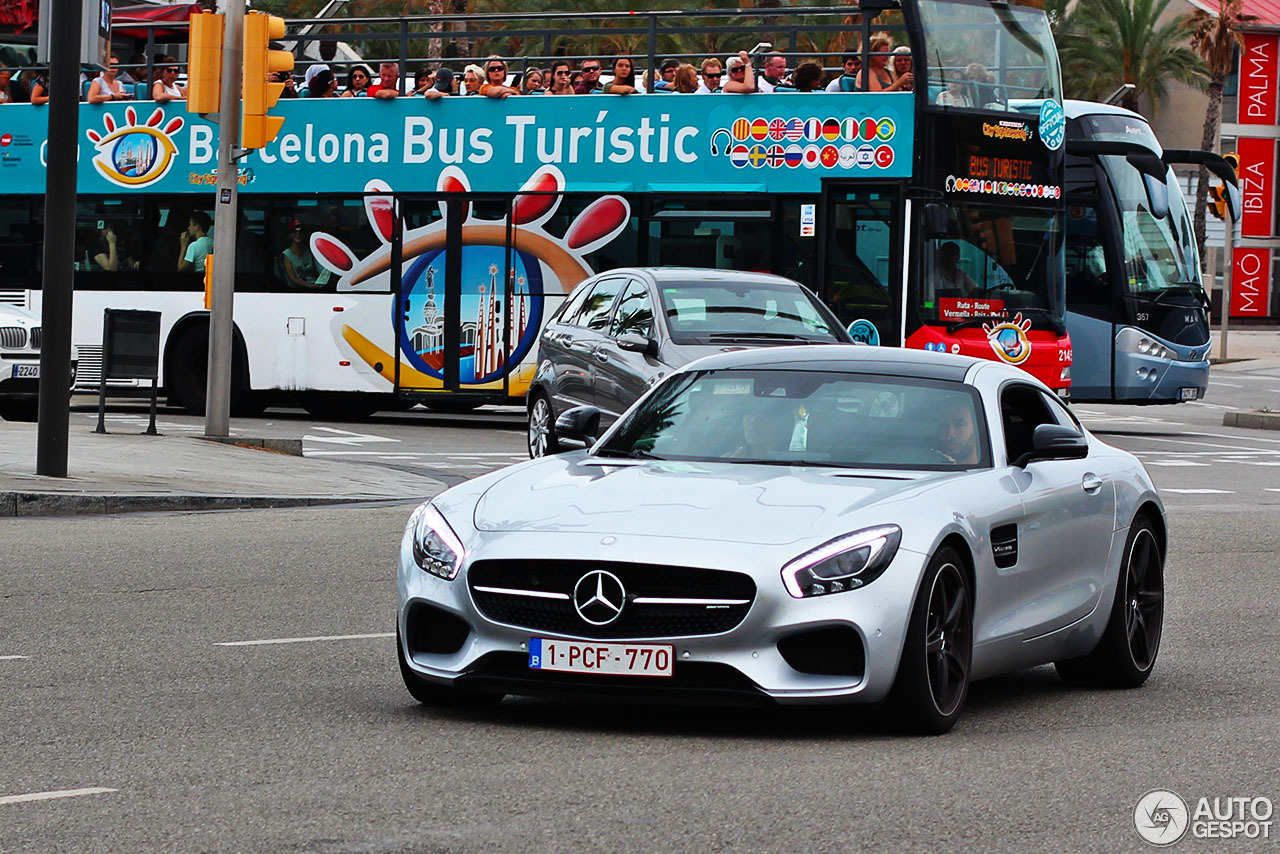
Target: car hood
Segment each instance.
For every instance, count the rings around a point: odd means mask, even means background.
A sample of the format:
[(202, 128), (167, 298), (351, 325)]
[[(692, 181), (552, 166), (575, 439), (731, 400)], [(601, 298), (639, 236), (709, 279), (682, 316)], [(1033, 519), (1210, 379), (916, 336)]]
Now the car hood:
[(487, 489), (475, 505), (473, 523), (478, 530), (493, 532), (544, 532), (646, 535), (779, 546), (826, 535), (834, 537), (866, 525), (895, 521), (887, 514), (862, 513), (873, 506), (905, 499), (939, 476), (897, 472), (890, 474), (815, 467), (796, 467), (730, 463), (622, 462), (617, 465), (600, 465), (601, 460), (581, 452), (519, 465)]

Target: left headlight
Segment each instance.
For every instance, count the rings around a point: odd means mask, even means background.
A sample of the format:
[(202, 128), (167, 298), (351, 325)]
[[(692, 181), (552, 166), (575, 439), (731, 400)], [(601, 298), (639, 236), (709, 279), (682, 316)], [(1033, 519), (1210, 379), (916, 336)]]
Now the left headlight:
[(895, 525), (886, 525), (861, 530), (835, 539), (790, 561), (782, 570), (782, 579), (789, 594), (796, 598), (806, 598), (857, 589), (868, 584), (884, 572), (896, 553), (901, 539), (901, 529)]
[(415, 562), (422, 570), (447, 580), (453, 579), (458, 573), (465, 551), (460, 540), (437, 509), (429, 503), (419, 506), (413, 513), (408, 524), (411, 534), (412, 549)]

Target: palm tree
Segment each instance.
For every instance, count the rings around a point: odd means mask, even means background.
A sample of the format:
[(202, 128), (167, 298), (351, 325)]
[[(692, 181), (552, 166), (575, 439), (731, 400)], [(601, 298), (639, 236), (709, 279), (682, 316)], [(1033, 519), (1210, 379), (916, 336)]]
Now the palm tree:
[[(1203, 59), (1209, 74), (1208, 90), (1209, 98), (1204, 122), (1201, 149), (1212, 152), (1216, 146), (1221, 117), (1223, 89), (1225, 82), (1234, 69), (1236, 48), (1244, 46), (1241, 25), (1246, 19), (1242, 14), (1241, 0), (1220, 0), (1216, 15), (1197, 9), (1186, 21), (1184, 26), (1191, 31), (1191, 48)], [(1202, 258), (1205, 250), (1206, 205), (1208, 174), (1206, 168), (1200, 167), (1194, 216), (1194, 226), (1198, 247)]]
[(1060, 25), (1060, 51), (1068, 95), (1099, 101), (1126, 82), (1135, 88), (1123, 97), (1122, 106), (1137, 111), (1143, 98), (1154, 104), (1164, 95), (1170, 80), (1196, 85), (1202, 84), (1204, 74), (1200, 60), (1185, 44), (1184, 15), (1164, 26), (1157, 24), (1172, 0), (1118, 0), (1083, 0)]

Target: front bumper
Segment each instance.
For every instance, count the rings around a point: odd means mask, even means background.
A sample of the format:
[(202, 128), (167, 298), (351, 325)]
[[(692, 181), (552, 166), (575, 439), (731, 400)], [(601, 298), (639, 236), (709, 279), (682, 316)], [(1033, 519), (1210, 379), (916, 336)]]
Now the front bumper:
[[(456, 578), (448, 582), (417, 568), (408, 535), (402, 540), (398, 578), (398, 619), (405, 660), (421, 678), (447, 685), (514, 694), (588, 694), (593, 696), (793, 704), (879, 701), (890, 691), (897, 670), (912, 605), (929, 557), (901, 548), (884, 574), (863, 589), (808, 599), (793, 599), (783, 587), (779, 568), (803, 547), (765, 548), (755, 545), (618, 535), (604, 546), (601, 533), (523, 533), (513, 534), (482, 533), (469, 538), (467, 560), (530, 558), (600, 561), (642, 560), (647, 563), (746, 572), (754, 578), (758, 590), (748, 613), (736, 627), (720, 634), (685, 637), (609, 638), (615, 642), (672, 644), (675, 655), (672, 678), (564, 674), (527, 668), (527, 644), (531, 637), (564, 638), (594, 642), (599, 638), (554, 633), (495, 622), (479, 612), (468, 586), (466, 562)], [(778, 645), (805, 632), (834, 628), (856, 633), (861, 655), (860, 674), (831, 675), (796, 670)], [(415, 649), (412, 638), (424, 636), (421, 622), (442, 614), (444, 622), (458, 621), (456, 651), (444, 653)]]

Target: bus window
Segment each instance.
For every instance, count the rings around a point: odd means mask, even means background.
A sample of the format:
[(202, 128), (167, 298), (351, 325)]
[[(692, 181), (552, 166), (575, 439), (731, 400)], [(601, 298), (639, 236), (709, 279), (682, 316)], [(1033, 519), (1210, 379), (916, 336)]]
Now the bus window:
[(1090, 205), (1068, 204), (1066, 255), (1066, 287), (1071, 296), (1072, 310), (1088, 316), (1109, 320), (1115, 307), (1111, 299), (1104, 240), (1095, 208)]
[[(629, 226), (610, 242), (594, 251), (585, 255), (583, 259), (593, 272), (597, 273), (625, 266), (635, 266), (642, 263), (639, 253), (639, 218), (635, 215), (636, 205), (632, 204), (632, 215)], [(571, 225), (598, 196), (564, 196), (554, 214), (544, 226), (549, 233), (557, 237), (564, 237)], [(576, 282), (562, 283), (565, 292), (571, 291)]]
[(1056, 54), (1050, 29), (1043, 12), (1032, 4), (975, 4), (925, 0), (919, 4), (928, 46), (929, 102), (938, 106), (1038, 112), (1041, 100), (1062, 101), (1058, 64), (1049, 60)]
[(649, 225), (649, 264), (656, 266), (683, 266), (761, 272), (774, 272), (772, 222), (757, 220), (682, 218), (652, 221)]
[[(311, 235), (321, 232), (332, 236), (351, 249), (357, 258), (365, 258), (382, 245), (370, 226), (362, 197), (277, 198), (250, 198), (242, 202), (242, 220), (237, 242), (237, 288), (277, 292), (334, 292), (338, 278), (316, 260), (310, 249)], [(435, 205), (405, 205), (406, 229), (439, 219)]]
[(1055, 328), (1063, 320), (1064, 284), (1054, 268), (1061, 263), (1062, 239), (1053, 211), (996, 206), (959, 205), (949, 208), (951, 221), (948, 233), (925, 241), (918, 289), (919, 315), (922, 322), (947, 324), (979, 317), (1012, 317), (1019, 312), (1034, 322), (1048, 320)]
[(26, 289), (31, 281), (37, 281), (35, 263), (39, 230), (34, 227), (30, 200), (23, 198), (0, 198), (0, 288)]
[(81, 274), (76, 277), (76, 287), (98, 289), (137, 288), (149, 231), (143, 213), (142, 198), (133, 196), (117, 198), (80, 198), (76, 203), (74, 268)]
[[(214, 211), (189, 196), (163, 196), (153, 198), (147, 208), (146, 226), (141, 230), (143, 245), (141, 271), (152, 274), (145, 279), (153, 284), (153, 289), (176, 290), (197, 290), (203, 288), (203, 264), (196, 259), (190, 268), (177, 277), (180, 261), (186, 262), (188, 253), (194, 257), (200, 250), (190, 251), (194, 242), (201, 240), (198, 235), (193, 238), (191, 232), (192, 216), (198, 214), (198, 228), (206, 222), (211, 224), (205, 236), (211, 239)], [(205, 241), (200, 245), (212, 252), (211, 242)], [(184, 233), (187, 237), (184, 251), (183, 237)]]
[[(822, 296), (845, 327), (857, 321), (866, 321), (875, 326), (879, 343), (887, 344), (896, 343), (897, 331), (891, 296), (893, 284), (892, 218), (895, 205), (884, 193), (832, 193), (826, 220), (828, 225), (826, 280), (828, 289)], [(865, 330), (861, 333), (854, 333), (869, 343), (874, 343)]]

